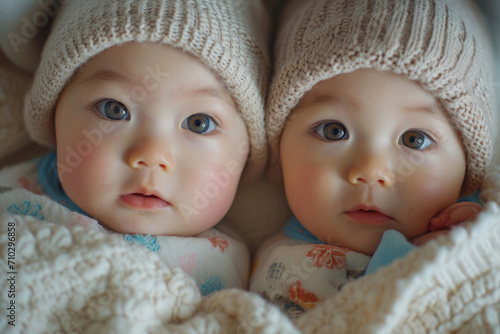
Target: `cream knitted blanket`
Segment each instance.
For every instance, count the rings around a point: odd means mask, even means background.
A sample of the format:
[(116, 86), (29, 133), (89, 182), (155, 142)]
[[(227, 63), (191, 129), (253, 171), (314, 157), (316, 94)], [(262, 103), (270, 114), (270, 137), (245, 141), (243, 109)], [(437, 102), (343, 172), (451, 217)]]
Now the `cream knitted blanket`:
[(0, 213), (1, 227), (0, 233), (1, 301), (0, 333), (51, 332), (74, 333), (330, 333), (449, 333), (499, 333), (500, 327), (500, 168), (489, 175), (483, 195), (488, 201), (484, 211), (475, 222), (453, 230), (451, 234), (414, 251), (404, 258), (370, 276), (364, 277), (345, 285), (340, 292), (293, 323), (275, 307), (256, 295), (240, 290), (223, 290), (202, 299), (194, 281), (179, 268), (166, 265), (155, 254), (112, 235), (78, 226), (68, 227), (24, 216)]

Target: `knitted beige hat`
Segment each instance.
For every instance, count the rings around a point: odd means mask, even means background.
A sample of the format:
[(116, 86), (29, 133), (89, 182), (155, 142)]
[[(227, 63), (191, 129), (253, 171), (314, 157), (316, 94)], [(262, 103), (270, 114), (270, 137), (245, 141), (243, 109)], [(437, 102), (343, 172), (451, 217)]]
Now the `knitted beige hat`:
[(269, 92), (266, 126), (271, 148), (271, 174), (279, 174), (279, 145), (280, 137), (288, 116), (304, 94), (320, 81), (361, 68), (367, 68), (398, 73), (418, 82), (441, 103), (451, 123), (459, 131), (467, 157), (467, 173), (461, 194), (468, 194), (478, 189), (492, 156), (496, 122), (494, 111), (491, 58), (489, 41), (485, 30), (477, 17), (476, 9), (464, 0), (317, 0), (313, 1), (292, 1), (282, 14), (275, 50), (275, 72)]
[(245, 175), (256, 175), (262, 171), (267, 161), (267, 144), (264, 122), (264, 101), (270, 74), (270, 64), (268, 47), (271, 25), (268, 14), (259, 0), (70, 0), (66, 0), (60, 9), (44, 48), (41, 61), (35, 74), (34, 83), (25, 100), (24, 115), (27, 128), (34, 141), (51, 148), (55, 145), (54, 110), (60, 93), (78, 68), (100, 52), (110, 47), (132, 41), (161, 43), (171, 45), (197, 57), (218, 75), (230, 91), (246, 124), (250, 140), (250, 153)]

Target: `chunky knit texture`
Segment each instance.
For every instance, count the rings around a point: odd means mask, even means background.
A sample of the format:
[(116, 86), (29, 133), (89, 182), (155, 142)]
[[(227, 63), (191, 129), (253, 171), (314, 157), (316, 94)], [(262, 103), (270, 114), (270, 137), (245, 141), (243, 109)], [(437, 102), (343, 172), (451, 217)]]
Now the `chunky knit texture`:
[(271, 148), (271, 173), (279, 175), (279, 140), (287, 118), (304, 94), (320, 81), (361, 68), (369, 68), (401, 74), (412, 80), (416, 80), (440, 102), (450, 122), (459, 132), (467, 157), (467, 175), (461, 193), (470, 193), (478, 188), (492, 157), (496, 122), (494, 111), (491, 58), (489, 41), (481, 23), (476, 16), (475, 8), (464, 0), (319, 0), (315, 1), (291, 1), (282, 16), (275, 48), (275, 72), (270, 89), (267, 112), (267, 130)]
[[(253, 333), (299, 333), (280, 311), (257, 295), (235, 289), (228, 289), (215, 293), (203, 299), (193, 279), (178, 267), (167, 265), (154, 253), (141, 246), (128, 243), (120, 236), (80, 226), (68, 227), (43, 220), (35, 220), (32, 216), (11, 215), (0, 211), (0, 248), (3, 252), (0, 258), (0, 267), (12, 280), (4, 279), (0, 284), (2, 291), (15, 290), (15, 315), (12, 319), (6, 316), (0, 317), (0, 332), (5, 333), (31, 333), (40, 332), (79, 333)], [(15, 229), (15, 248), (15, 259), (8, 263), (7, 254), (9, 248), (8, 227)], [(10, 305), (8, 294), (4, 292), (0, 298), (1, 305)], [(61, 207), (61, 218), (65, 215), (69, 218), (73, 213)], [(7, 322), (14, 320), (15, 327)], [(65, 224), (63, 218), (59, 223)]]
[(27, 128), (33, 140), (43, 145), (55, 146), (54, 110), (60, 93), (78, 68), (100, 52), (110, 47), (132, 41), (161, 43), (173, 46), (193, 55), (215, 72), (229, 89), (246, 124), (250, 139), (250, 154), (247, 172), (254, 175), (262, 170), (267, 160), (267, 144), (264, 125), (264, 96), (266, 92), (270, 71), (268, 52), (268, 39), (271, 27), (268, 15), (260, 0), (201, 0), (197, 1), (177, 0), (87, 0), (83, 1), (65, 1), (56, 18), (45, 46), (40, 64), (35, 74), (34, 83), (25, 100), (24, 116)]

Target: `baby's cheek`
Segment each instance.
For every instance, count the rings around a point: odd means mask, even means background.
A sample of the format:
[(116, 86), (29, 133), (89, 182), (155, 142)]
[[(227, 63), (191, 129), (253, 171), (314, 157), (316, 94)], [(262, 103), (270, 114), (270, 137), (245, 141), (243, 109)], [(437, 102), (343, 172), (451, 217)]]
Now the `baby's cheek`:
[(79, 196), (85, 196), (93, 191), (100, 190), (104, 191), (106, 189), (99, 189), (108, 177), (108, 173), (109, 166), (101, 156), (98, 150), (91, 152), (85, 156), (74, 150), (66, 149), (61, 152), (58, 150), (58, 169), (59, 177), (64, 189), (70, 198), (77, 203)]
[(190, 191), (192, 197), (191, 201), (193, 205), (199, 212), (198, 218), (195, 218), (197, 225), (206, 229), (210, 228), (216, 224), (222, 219), (229, 209), (233, 201), (241, 174), (235, 170), (231, 170), (224, 166), (215, 166), (211, 167), (205, 166), (202, 170), (194, 179), (193, 191)]
[(422, 180), (419, 182), (407, 185), (408, 193), (408, 198), (407, 202), (411, 204), (407, 211), (409, 215), (413, 219), (412, 227), (415, 231), (416, 235), (426, 231), (430, 220), (438, 214), (442, 210), (456, 202), (459, 190), (459, 188), (453, 190), (453, 185), (442, 181), (444, 179), (428, 177), (426, 180)]
[(301, 214), (311, 213), (313, 215), (322, 213), (320, 208), (323, 197), (321, 194), (324, 193), (324, 176), (321, 170), (315, 170), (313, 165), (302, 166), (299, 164), (288, 170), (284, 177), (284, 181), (287, 199), (291, 209), (296, 215), (300, 215), (300, 211), (306, 211)]

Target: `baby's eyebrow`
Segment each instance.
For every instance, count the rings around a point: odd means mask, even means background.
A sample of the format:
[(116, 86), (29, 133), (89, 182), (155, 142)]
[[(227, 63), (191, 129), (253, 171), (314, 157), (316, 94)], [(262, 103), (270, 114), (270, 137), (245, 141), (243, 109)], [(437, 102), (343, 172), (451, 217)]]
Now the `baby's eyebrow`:
[(202, 87), (191, 91), (190, 95), (196, 96), (200, 96), (213, 97), (218, 99), (224, 102), (230, 106), (231, 108), (235, 108), (236, 106), (235, 102), (230, 94), (224, 90), (220, 88), (214, 87)]
[(408, 112), (424, 113), (437, 118), (444, 121), (448, 121), (443, 110), (439, 106), (435, 105), (420, 105), (410, 106), (410, 105), (405, 107), (405, 110), (410, 111)]
[(79, 84), (88, 85), (92, 85), (97, 83), (110, 82), (131, 82), (131, 80), (125, 76), (117, 72), (109, 70), (102, 70), (104, 71), (99, 71), (83, 79), (79, 82)]
[(305, 110), (311, 106), (317, 104), (327, 103), (328, 104), (336, 104), (341, 103), (344, 101), (338, 97), (334, 95), (326, 94), (320, 93), (322, 94), (315, 94), (310, 97), (303, 99), (298, 104), (294, 110), (294, 113), (299, 113), (304, 110)]

